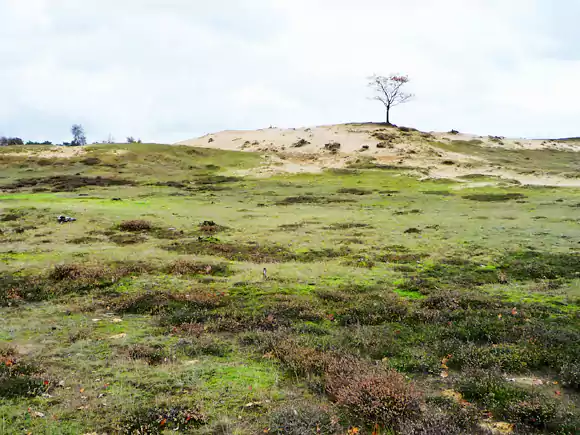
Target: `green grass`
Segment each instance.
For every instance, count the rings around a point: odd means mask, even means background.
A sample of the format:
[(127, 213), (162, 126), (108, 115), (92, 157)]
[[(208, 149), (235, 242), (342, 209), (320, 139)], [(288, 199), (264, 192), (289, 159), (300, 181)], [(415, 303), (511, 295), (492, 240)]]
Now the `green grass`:
[[(0, 149), (0, 381), (15, 388), (10, 397), (0, 397), (0, 433), (130, 433), (138, 429), (147, 433), (264, 433), (268, 428), (287, 433), (346, 433), (352, 426), (369, 435), (380, 420), (382, 433), (418, 433), (427, 427), (445, 433), (478, 433), (483, 411), (491, 411), (494, 420), (512, 422), (521, 433), (576, 433), (580, 423), (577, 364), (580, 338), (580, 252), (577, 209), (580, 189), (512, 186), (456, 189), (456, 181), (420, 181), (404, 171), (369, 169), (253, 178), (239, 175), (261, 164), (260, 155), (157, 145), (89, 146), (85, 155), (48, 162), (34, 156), (10, 156)], [(552, 160), (530, 154), (532, 166), (557, 171), (567, 155), (555, 153)], [(460, 391), (472, 405), (445, 401), (443, 390)], [(90, 184), (96, 177), (129, 181), (120, 187)], [(542, 385), (511, 384), (505, 378), (542, 378)], [(525, 159), (525, 155), (495, 150), (496, 158)], [(58, 224), (55, 218), (62, 214), (77, 217), (76, 223)], [(38, 368), (25, 379), (18, 371), (28, 363)], [(503, 379), (481, 378), (481, 371), (502, 373)], [(393, 403), (388, 413), (375, 408), (376, 401)], [(450, 144), (455, 150), (470, 151), (474, 144)], [(31, 391), (20, 385), (42, 385), (47, 391)], [(132, 220), (145, 220), (149, 225), (119, 225)], [(35, 177), (35, 185), (20, 182)], [(63, 184), (59, 176), (73, 176)], [(217, 226), (199, 225), (212, 220)]]
[(580, 169), (580, 154), (572, 151), (554, 150), (516, 150), (504, 149), (500, 147), (491, 147), (481, 146), (481, 142), (477, 140), (468, 141), (456, 140), (449, 142), (433, 142), (432, 145), (445, 150), (464, 154), (484, 159), (492, 164), (501, 166), (507, 169), (513, 169), (521, 173), (535, 173), (539, 174), (544, 173), (550, 173), (554, 175), (568, 174), (570, 177)]

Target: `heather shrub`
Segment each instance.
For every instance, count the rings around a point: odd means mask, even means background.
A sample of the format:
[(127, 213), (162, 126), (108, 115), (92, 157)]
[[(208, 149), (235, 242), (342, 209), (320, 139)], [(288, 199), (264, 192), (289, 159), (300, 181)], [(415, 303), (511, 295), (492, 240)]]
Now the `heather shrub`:
[(134, 360), (142, 360), (146, 361), (150, 365), (157, 365), (163, 363), (167, 359), (167, 355), (162, 346), (152, 346), (140, 344), (136, 344), (129, 347), (128, 352), (129, 357)]
[(343, 325), (378, 325), (387, 322), (397, 322), (402, 320), (408, 313), (408, 303), (394, 295), (389, 294), (385, 295), (375, 295), (369, 296), (367, 295), (359, 297), (358, 301), (353, 301), (352, 306), (346, 307), (337, 311), (337, 320)]
[(481, 369), (466, 369), (457, 386), (458, 391), (468, 400), (474, 400), (491, 409), (502, 410), (510, 403), (524, 400), (528, 398), (528, 393), (524, 390), (506, 381), (499, 371), (492, 369), (485, 370)]
[(562, 365), (560, 372), (560, 377), (564, 386), (576, 389), (580, 389), (580, 362), (567, 362)]
[(506, 405), (503, 415), (510, 421), (520, 423), (530, 427), (544, 428), (553, 422), (557, 416), (557, 405), (553, 400), (540, 396), (509, 403)]
[(119, 223), (119, 228), (121, 231), (134, 232), (139, 232), (152, 230), (153, 226), (151, 222), (144, 220), (130, 220)]
[(337, 423), (338, 417), (334, 414), (330, 408), (306, 403), (294, 405), (287, 405), (277, 410), (272, 414), (270, 428), (270, 433), (280, 435), (294, 435), (317, 434), (327, 435), (340, 434), (344, 433), (344, 429)]
[(272, 353), (283, 365), (297, 376), (301, 375), (306, 376), (313, 374), (318, 375), (322, 374), (326, 368), (328, 364), (329, 357), (322, 352), (309, 347), (301, 346), (293, 340), (286, 339), (274, 344), (272, 348)]
[(168, 265), (166, 269), (168, 273), (178, 275), (225, 275), (228, 270), (227, 266), (223, 264), (205, 264), (187, 259), (179, 259)]
[(7, 398), (30, 397), (39, 395), (47, 390), (49, 386), (48, 381), (44, 381), (40, 376), (41, 372), (40, 368), (33, 364), (23, 361), (16, 355), (14, 350), (6, 346), (0, 350), (0, 398)]
[(337, 358), (330, 361), (325, 374), (326, 390), (330, 397), (356, 421), (360, 421), (366, 425), (376, 424), (386, 428), (397, 428), (407, 421), (418, 418), (421, 413), (420, 407), (421, 397), (412, 384), (407, 381), (404, 376), (394, 370), (385, 368), (352, 358)]

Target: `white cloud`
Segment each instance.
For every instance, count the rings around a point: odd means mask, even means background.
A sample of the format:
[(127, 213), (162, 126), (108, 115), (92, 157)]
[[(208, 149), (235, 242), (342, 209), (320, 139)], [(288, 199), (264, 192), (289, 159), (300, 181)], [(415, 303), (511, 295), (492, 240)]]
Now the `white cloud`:
[(367, 100), (366, 77), (373, 73), (408, 72), (416, 101), (396, 109), (394, 121), (424, 129), (447, 129), (507, 135), (544, 136), (577, 135), (580, 65), (570, 47), (570, 27), (563, 35), (555, 22), (546, 24), (546, 16), (554, 21), (562, 17), (547, 14), (548, 0), (442, 0), (435, 2), (428, 0), (361, 0), (355, 3), (345, 0), (216, 0), (209, 2), (173, 0), (0, 0), (0, 133), (35, 139), (66, 140), (70, 123), (83, 122), (92, 140), (103, 140), (110, 132), (119, 139), (131, 134), (144, 139), (171, 142), (219, 129), (258, 128), (270, 125), (289, 126), (382, 119), (381, 106)]

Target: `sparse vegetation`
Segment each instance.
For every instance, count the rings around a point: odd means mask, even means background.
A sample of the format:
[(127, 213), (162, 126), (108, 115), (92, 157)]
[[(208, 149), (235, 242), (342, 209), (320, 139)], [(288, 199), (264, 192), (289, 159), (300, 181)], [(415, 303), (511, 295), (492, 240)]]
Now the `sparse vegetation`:
[[(84, 147), (82, 155), (39, 166), (37, 157), (12, 157), (0, 161), (3, 177), (0, 228), (0, 433), (139, 433), (416, 434), (490, 434), (485, 424), (500, 422), (517, 433), (574, 434), (580, 430), (579, 389), (580, 319), (577, 189), (472, 183), (424, 179), (394, 164), (380, 171), (376, 161), (362, 156), (357, 168), (267, 177), (240, 177), (238, 170), (260, 166), (260, 155), (181, 147), (133, 143)], [(575, 161), (551, 152), (544, 164), (571, 172)], [(488, 152), (479, 144), (450, 142), (446, 146)], [(58, 224), (59, 214), (79, 218), (72, 224)], [(526, 164), (541, 167), (545, 154), (537, 154)], [(378, 126), (382, 134), (416, 133)], [(489, 175), (466, 177), (466, 181), (488, 181)], [(511, 151), (495, 147), (500, 156)]]
[(340, 149), (341, 148), (341, 144), (336, 142), (331, 142), (329, 143), (328, 143), (324, 146), (325, 150), (329, 151), (333, 153), (337, 153)]

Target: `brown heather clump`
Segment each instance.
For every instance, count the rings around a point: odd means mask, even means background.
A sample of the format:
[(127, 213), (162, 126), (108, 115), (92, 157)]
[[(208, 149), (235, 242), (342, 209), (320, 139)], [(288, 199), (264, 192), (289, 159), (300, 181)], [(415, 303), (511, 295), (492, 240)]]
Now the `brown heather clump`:
[(293, 340), (284, 340), (277, 343), (273, 346), (272, 355), (282, 362), (282, 364), (297, 375), (307, 376), (311, 374), (321, 374), (327, 369), (329, 357), (321, 351), (308, 347), (301, 346)]
[(222, 264), (205, 264), (187, 259), (179, 259), (167, 266), (167, 272), (171, 274), (180, 275), (224, 275), (227, 271), (227, 266)]
[(104, 279), (110, 274), (105, 267), (96, 265), (72, 264), (63, 264), (55, 266), (49, 276), (49, 278), (55, 281), (74, 280), (96, 281)]
[(129, 220), (123, 222), (119, 224), (119, 229), (122, 231), (133, 232), (150, 231), (153, 227), (152, 223), (148, 221), (144, 220)]
[(151, 266), (145, 263), (136, 262), (132, 263), (122, 263), (109, 265), (76, 263), (56, 265), (53, 270), (49, 273), (48, 278), (56, 282), (65, 281), (95, 282), (104, 281), (108, 281), (113, 282), (126, 276), (133, 274), (142, 274), (151, 271)]
[(406, 422), (420, 417), (421, 394), (401, 374), (394, 370), (385, 368), (352, 358), (339, 358), (331, 361), (326, 370), (326, 390), (330, 397), (354, 419), (362, 422), (378, 424), (382, 427), (388, 427), (397, 428)]

